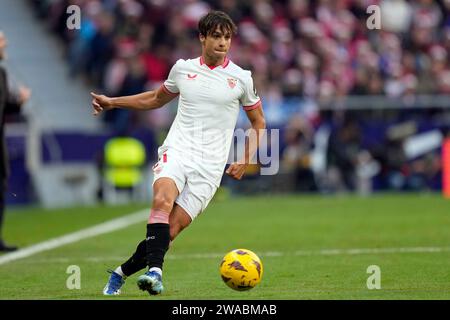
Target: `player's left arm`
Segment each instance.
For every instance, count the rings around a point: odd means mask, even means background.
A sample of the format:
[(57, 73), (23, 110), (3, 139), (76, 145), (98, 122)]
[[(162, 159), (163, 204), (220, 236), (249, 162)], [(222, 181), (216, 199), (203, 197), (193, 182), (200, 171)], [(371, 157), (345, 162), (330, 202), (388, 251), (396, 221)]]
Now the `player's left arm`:
[(259, 146), (260, 141), (263, 136), (265, 131), (266, 125), (265, 119), (261, 103), (259, 103), (259, 107), (245, 112), (251, 124), (251, 128), (249, 129), (249, 133), (245, 143), (245, 150), (243, 158), (240, 161), (232, 163), (227, 170), (226, 173), (233, 178), (239, 180), (242, 178), (251, 160), (254, 156)]

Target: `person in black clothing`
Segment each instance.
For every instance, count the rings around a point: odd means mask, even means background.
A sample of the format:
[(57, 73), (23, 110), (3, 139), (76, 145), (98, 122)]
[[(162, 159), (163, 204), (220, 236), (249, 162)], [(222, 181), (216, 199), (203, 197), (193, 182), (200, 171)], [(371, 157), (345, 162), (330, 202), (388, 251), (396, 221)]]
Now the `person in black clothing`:
[(345, 119), (342, 125), (339, 126), (330, 136), (327, 153), (327, 162), (329, 169), (332, 168), (337, 169), (344, 188), (351, 191), (355, 190), (356, 186), (356, 169), (358, 162), (358, 156), (362, 149), (362, 139), (359, 125), (354, 119)]
[[(4, 133), (5, 114), (18, 113), (22, 104), (23, 104), (30, 98), (30, 90), (24, 87), (20, 88), (17, 96), (10, 94), (8, 86), (6, 70), (0, 65), (0, 252), (5, 252), (17, 250), (17, 247), (13, 246), (9, 246), (3, 242), (2, 234), (1, 232), (3, 220), (5, 203), (5, 194), (7, 187), (7, 181), (9, 173), (9, 166), (7, 148)], [(0, 31), (0, 62), (6, 57), (5, 50), (7, 42), (5, 37), (2, 31)]]

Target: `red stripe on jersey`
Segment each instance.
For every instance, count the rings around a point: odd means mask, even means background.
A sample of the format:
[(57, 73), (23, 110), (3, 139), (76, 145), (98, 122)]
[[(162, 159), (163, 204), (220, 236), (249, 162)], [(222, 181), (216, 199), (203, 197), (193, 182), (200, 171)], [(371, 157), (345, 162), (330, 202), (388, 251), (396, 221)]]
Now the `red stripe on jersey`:
[(163, 155), (163, 163), (166, 163), (167, 161), (167, 155), (165, 152)]
[[(223, 64), (222, 65), (221, 64), (222, 68), (226, 68), (228, 65), (230, 61), (228, 58), (229, 57), (225, 57)], [(205, 63), (203, 57), (204, 56), (200, 56), (200, 65), (206, 64)], [(213, 70), (214, 69), (219, 66), (211, 66), (207, 65), (209, 69)]]
[(180, 93), (175, 93), (170, 91), (163, 83), (161, 86), (161, 87), (163, 90), (165, 92), (170, 95), (176, 96)]
[(228, 66), (230, 60), (229, 60), (226, 56), (223, 64), (222, 67), (225, 68)]
[(257, 100), (259, 101), (253, 105), (247, 106), (243, 106), (243, 108), (246, 112), (247, 111), (253, 110), (261, 106), (261, 100)]

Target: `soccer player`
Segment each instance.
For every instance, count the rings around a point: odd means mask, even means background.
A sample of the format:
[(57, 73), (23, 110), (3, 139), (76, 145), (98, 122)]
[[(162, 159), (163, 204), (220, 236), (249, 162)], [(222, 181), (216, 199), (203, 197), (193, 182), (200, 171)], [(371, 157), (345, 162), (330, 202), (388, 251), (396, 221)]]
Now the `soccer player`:
[(202, 53), (200, 57), (187, 60), (179, 59), (172, 68), (167, 79), (161, 87), (156, 90), (130, 96), (112, 98), (92, 93), (94, 115), (113, 108), (125, 108), (137, 110), (148, 110), (162, 107), (179, 95), (178, 111), (175, 119), (163, 144), (158, 150), (159, 161), (153, 167), (154, 175), (152, 208), (148, 219), (146, 239), (139, 243), (135, 252), (127, 261), (113, 271), (103, 292), (106, 296), (119, 294), (125, 278), (148, 266), (148, 271), (137, 279), (138, 287), (152, 295), (160, 294), (163, 290), (162, 273), (164, 258), (170, 243), (184, 229), (206, 208), (219, 186), (227, 160), (240, 107), (242, 105), (251, 123), (252, 129), (246, 142), (246, 147), (243, 158), (229, 166), (225, 173), (235, 179), (240, 180), (256, 151), (265, 127), (265, 121), (260, 100), (254, 88), (251, 72), (244, 70), (228, 59), (227, 54), (230, 48), (232, 36), (238, 30), (228, 15), (220, 11), (212, 11), (200, 19), (198, 26)]

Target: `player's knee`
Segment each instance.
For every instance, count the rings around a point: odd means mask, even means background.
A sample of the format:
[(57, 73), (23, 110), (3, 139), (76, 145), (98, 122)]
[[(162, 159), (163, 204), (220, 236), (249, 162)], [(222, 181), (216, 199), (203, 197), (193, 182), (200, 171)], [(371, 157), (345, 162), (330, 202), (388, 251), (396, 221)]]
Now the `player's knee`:
[(170, 212), (171, 211), (173, 206), (174, 200), (164, 194), (156, 194), (153, 199), (153, 206), (151, 206), (155, 209), (158, 209), (166, 212)]

